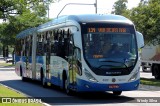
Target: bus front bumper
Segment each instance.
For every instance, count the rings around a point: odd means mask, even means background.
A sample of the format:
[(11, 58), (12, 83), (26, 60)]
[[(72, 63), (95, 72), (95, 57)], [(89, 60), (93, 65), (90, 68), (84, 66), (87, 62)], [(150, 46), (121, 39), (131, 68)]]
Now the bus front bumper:
[(139, 86), (140, 80), (138, 80), (131, 82), (118, 84), (114, 83), (116, 84), (107, 84), (95, 83), (79, 79), (77, 81), (77, 91), (79, 92), (83, 91), (81, 92), (86, 91), (124, 91), (137, 90)]

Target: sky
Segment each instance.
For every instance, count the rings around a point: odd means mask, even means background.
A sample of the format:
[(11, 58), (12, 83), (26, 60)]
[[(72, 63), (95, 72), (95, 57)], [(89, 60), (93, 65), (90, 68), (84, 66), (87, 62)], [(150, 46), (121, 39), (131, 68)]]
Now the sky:
[[(95, 9), (94, 5), (69, 5), (67, 6), (66, 6), (62, 12), (61, 12), (59, 16), (63, 15), (82, 14), (93, 14), (95, 13)], [(65, 5), (65, 4), (72, 3), (79, 3), (94, 4), (95, 2), (95, 0), (61, 0), (61, 1), (57, 3), (53, 3), (49, 5), (49, 18), (53, 18), (57, 17), (57, 16), (61, 10)], [(112, 10), (112, 8), (114, 4), (117, 0), (97, 0), (97, 10), (98, 14), (110, 14)], [(127, 3), (128, 9), (130, 9), (137, 6), (139, 5), (137, 4), (141, 1), (139, 0), (128, 0), (128, 5)]]

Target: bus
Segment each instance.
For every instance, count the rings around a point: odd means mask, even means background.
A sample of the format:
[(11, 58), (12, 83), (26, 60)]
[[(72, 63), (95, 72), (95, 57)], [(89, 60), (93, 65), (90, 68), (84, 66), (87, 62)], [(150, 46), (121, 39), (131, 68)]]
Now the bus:
[(84, 15), (73, 15), (63, 16), (59, 17), (37, 27), (27, 29), (19, 33), (16, 37), (16, 52), (15, 61), (16, 59), (15, 71), (17, 75), (21, 76), (23, 81), (27, 80), (25, 79), (39, 80), (44, 87), (48, 86), (52, 84), (58, 86), (64, 90), (68, 94), (74, 91), (77, 92), (85, 92), (112, 91), (116, 95), (120, 95), (122, 91), (137, 90), (139, 86), (140, 78), (140, 64), (139, 49), (144, 45), (143, 36), (136, 31), (133, 23), (128, 19), (122, 16), (116, 15), (109, 15), (89, 14)]

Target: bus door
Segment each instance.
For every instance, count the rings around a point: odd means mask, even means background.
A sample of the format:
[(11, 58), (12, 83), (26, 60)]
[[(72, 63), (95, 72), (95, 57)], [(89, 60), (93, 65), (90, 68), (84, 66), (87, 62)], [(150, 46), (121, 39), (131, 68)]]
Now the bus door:
[(46, 62), (45, 64), (47, 65), (45, 65), (46, 67), (46, 78), (49, 79), (50, 79), (50, 57), (51, 53), (50, 52), (51, 48), (50, 50), (51, 45), (50, 40), (50, 32), (47, 32), (45, 38), (46, 36), (45, 41), (44, 48), (45, 52), (44, 50), (45, 54), (46, 60), (45, 58)]
[(26, 38), (25, 43), (25, 56), (24, 61), (26, 69), (26, 76), (30, 78), (30, 73), (29, 60), (30, 47), (28, 46), (30, 46), (29, 42), (30, 44), (29, 38), (30, 37)]
[(74, 71), (74, 47), (73, 36), (69, 30), (68, 29), (67, 40), (68, 40), (67, 43), (67, 49), (68, 53), (66, 54), (68, 54), (67, 58), (68, 56), (69, 70), (69, 74), (68, 72), (69, 76), (69, 83), (73, 85), (75, 85), (76, 79), (76, 73)]

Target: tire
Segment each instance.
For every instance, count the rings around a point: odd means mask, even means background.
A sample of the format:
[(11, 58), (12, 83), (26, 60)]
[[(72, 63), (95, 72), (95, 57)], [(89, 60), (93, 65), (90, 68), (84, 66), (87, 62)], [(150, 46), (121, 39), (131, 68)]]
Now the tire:
[(152, 69), (153, 69), (153, 71), (155, 79), (160, 79), (160, 70), (159, 65), (154, 65)]
[(63, 80), (64, 82), (64, 89), (67, 95), (73, 95), (73, 93), (69, 87), (69, 83), (68, 78), (67, 78)]
[(142, 66), (142, 71), (145, 72), (146, 72), (146, 69), (148, 69), (144, 66)]
[(113, 91), (113, 94), (117, 96), (121, 95), (122, 91)]
[(41, 71), (41, 84), (45, 89), (47, 87), (47, 83), (46, 83), (45, 79), (42, 68)]
[(22, 79), (22, 81), (26, 82), (27, 80), (27, 78), (23, 76), (22, 69), (21, 65), (20, 67), (20, 75)]

